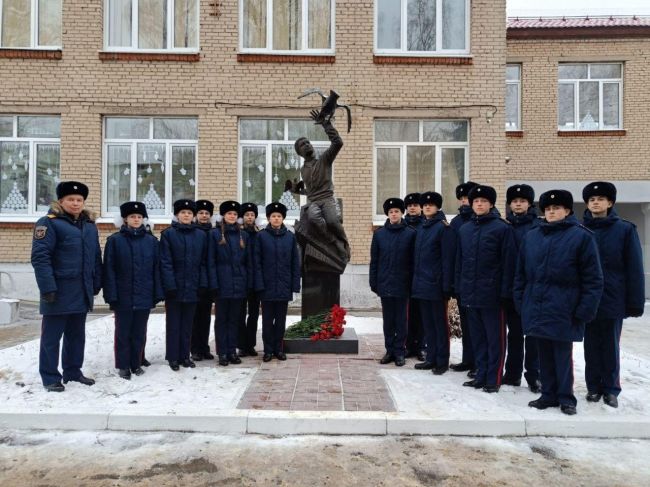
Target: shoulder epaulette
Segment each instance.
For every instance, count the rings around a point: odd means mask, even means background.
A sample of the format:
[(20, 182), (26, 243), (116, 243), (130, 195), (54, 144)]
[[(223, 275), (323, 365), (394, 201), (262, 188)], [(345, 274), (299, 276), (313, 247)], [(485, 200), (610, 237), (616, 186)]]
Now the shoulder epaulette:
[(512, 225), (512, 221), (511, 223), (507, 218), (503, 217), (500, 217), (500, 220), (509, 225)]
[(49, 213), (46, 216), (51, 219), (57, 218), (57, 215)]
[(448, 227), (449, 225), (450, 227), (450, 223), (445, 219), (443, 219), (440, 221), (444, 224), (443, 225)]
[(620, 219), (620, 220), (631, 225), (635, 228), (636, 228), (636, 224), (628, 220), (621, 218)]
[(595, 232), (584, 225), (582, 224), (578, 224), (577, 226), (583, 229), (591, 234), (594, 234)]

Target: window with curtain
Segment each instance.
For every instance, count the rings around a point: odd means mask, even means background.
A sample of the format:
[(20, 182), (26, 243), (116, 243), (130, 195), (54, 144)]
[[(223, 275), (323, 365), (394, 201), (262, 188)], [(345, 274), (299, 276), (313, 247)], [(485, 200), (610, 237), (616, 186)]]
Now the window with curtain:
[(126, 51), (133, 50), (194, 52), (198, 50), (199, 0), (105, 0), (106, 4), (105, 39), (105, 46), (107, 50), (119, 50)]
[(385, 218), (383, 211), (383, 202), (390, 197), (402, 197), (413, 192), (438, 191), (443, 197), (443, 211), (452, 215), (456, 209), (455, 187), (466, 179), (469, 144), (468, 122), (464, 120), (375, 120), (375, 155), (374, 159), (375, 183), (374, 220), (381, 221)]
[(328, 53), (333, 51), (333, 30), (334, 0), (240, 0), (241, 11), (240, 22), (240, 42), (243, 52), (293, 52)]
[(407, 54), (411, 55), (462, 54), (469, 54), (468, 38), (470, 13), (470, 0), (376, 0), (375, 17), (375, 53), (392, 55)]
[(60, 48), (62, 44), (62, 0), (0, 0), (0, 48), (36, 48), (43, 49)]
[(506, 127), (506, 131), (517, 131), (521, 130), (521, 64), (508, 64), (506, 67), (506, 98), (505, 103)]
[(50, 203), (56, 199), (55, 192), (56, 185), (60, 182), (60, 116), (0, 115), (0, 216), (28, 216), (41, 214), (49, 208)]
[(103, 208), (103, 215), (119, 214), (119, 205), (128, 200), (139, 200), (146, 204), (150, 216), (168, 216), (172, 215), (173, 201), (182, 198), (195, 199), (198, 137), (198, 118), (131, 117), (106, 117), (104, 121)]

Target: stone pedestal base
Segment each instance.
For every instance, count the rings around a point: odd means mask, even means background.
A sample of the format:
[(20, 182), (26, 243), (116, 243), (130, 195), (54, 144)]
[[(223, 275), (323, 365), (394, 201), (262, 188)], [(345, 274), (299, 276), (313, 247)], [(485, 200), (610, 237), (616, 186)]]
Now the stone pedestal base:
[(334, 304), (340, 304), (340, 275), (335, 273), (322, 272), (310, 270), (304, 273), (302, 283), (302, 305), (301, 314), (303, 319), (309, 316), (321, 313), (330, 310)]
[(284, 339), (283, 351), (286, 353), (305, 353), (303, 354), (316, 353), (347, 354), (359, 354), (359, 349), (358, 338), (353, 328), (345, 328), (342, 336), (336, 339), (332, 339), (319, 341), (313, 341), (304, 338), (296, 339)]

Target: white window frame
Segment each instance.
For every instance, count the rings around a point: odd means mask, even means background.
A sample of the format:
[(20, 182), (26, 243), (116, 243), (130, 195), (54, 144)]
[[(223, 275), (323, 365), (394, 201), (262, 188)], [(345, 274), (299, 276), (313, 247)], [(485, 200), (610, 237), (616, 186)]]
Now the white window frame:
[[(38, 26), (39, 12), (39, 0), (31, 0), (30, 21), (30, 46), (1, 46), (2, 39), (3, 17), (3, 0), (0, 0), (0, 49), (50, 50), (61, 50), (63, 45), (50, 46), (52, 45), (39, 45), (39, 40), (38, 36), (39, 32)], [(61, 26), (61, 40), (63, 35), (62, 24)]]
[[(0, 221), (8, 222), (15, 221), (34, 221), (43, 215), (43, 210), (36, 209), (36, 195), (37, 147), (40, 145), (58, 145), (60, 152), (61, 144), (61, 138), (43, 137), (18, 137), (17, 133), (19, 117), (36, 117), (40, 116), (49, 118), (56, 117), (61, 118), (59, 114), (44, 115), (22, 114), (17, 115), (9, 114), (1, 114), (2, 117), (13, 116), (13, 132), (11, 137), (0, 137), (0, 142), (25, 143), (29, 143), (28, 176), (28, 209), (26, 213), (0, 213)], [(61, 169), (61, 160), (59, 160), (59, 178)]]
[[(108, 211), (108, 193), (107, 189), (108, 179), (108, 146), (130, 146), (131, 151), (130, 172), (130, 200), (134, 200), (137, 194), (137, 144), (158, 144), (165, 145), (165, 196), (164, 201), (166, 211), (164, 215), (150, 215), (149, 220), (155, 223), (168, 223), (173, 214), (172, 179), (172, 147), (195, 147), (194, 190), (194, 200), (198, 190), (199, 166), (199, 153), (198, 140), (184, 139), (154, 139), (154, 119), (194, 118), (198, 121), (198, 117), (150, 116), (103, 116), (102, 121), (102, 184), (101, 213), (102, 217), (114, 217), (119, 215), (119, 211), (115, 212)], [(127, 118), (140, 119), (145, 118), (149, 119), (149, 138), (143, 139), (116, 138), (112, 139), (106, 138), (106, 132), (107, 120), (113, 118), (123, 119)]]
[(131, 46), (109, 46), (109, 11), (108, 4), (109, 0), (103, 0), (104, 8), (104, 52), (127, 52), (150, 53), (198, 53), (200, 50), (200, 18), (201, 2), (198, 0), (196, 17), (197, 43), (197, 48), (178, 48), (174, 47), (175, 30), (174, 15), (174, 0), (168, 0), (166, 20), (167, 28), (167, 43), (168, 47), (160, 49), (142, 49), (138, 47), (139, 37), (139, 10), (138, 8), (139, 0), (132, 0), (132, 5)]
[[(623, 62), (598, 62), (586, 63), (569, 62), (560, 64), (571, 65), (586, 65), (588, 71), (587, 78), (581, 79), (560, 79), (558, 74), (558, 92), (557, 123), (558, 131), (570, 132), (575, 131), (591, 131), (624, 130), (623, 123), (623, 109), (624, 71), (625, 66)], [(580, 119), (579, 121), (580, 82), (599, 82), (599, 108), (598, 129), (585, 129), (579, 127)], [(618, 83), (619, 87), (618, 113), (619, 117), (617, 128), (603, 127), (603, 86), (606, 82), (611, 84)], [(559, 104), (559, 86), (564, 85), (574, 85), (574, 128), (561, 127), (559, 124), (560, 109)], [(621, 78), (599, 78), (591, 79), (591, 66), (599, 64), (618, 64), (621, 68)]]
[(465, 44), (466, 48), (462, 50), (454, 49), (443, 49), (437, 46), (442, 46), (443, 35), (442, 28), (442, 0), (436, 0), (436, 50), (430, 51), (411, 51), (407, 50), (408, 40), (407, 26), (408, 22), (408, 0), (401, 0), (401, 22), (400, 31), (401, 37), (399, 49), (378, 49), (378, 17), (379, 13), (378, 0), (374, 0), (374, 36), (373, 46), (375, 55), (384, 56), (427, 57), (470, 57), (471, 48), (470, 44), (471, 34), (471, 0), (465, 0)]
[(522, 74), (523, 68), (522, 64), (518, 63), (508, 63), (505, 67), (518, 67), (519, 72), (519, 76), (518, 80), (506, 80), (506, 87), (509, 85), (517, 85), (517, 101), (518, 109), (517, 126), (514, 128), (510, 128), (506, 126), (506, 132), (517, 132), (522, 130)]
[[(391, 119), (379, 118), (373, 120), (373, 188), (372, 192), (373, 210), (373, 225), (382, 225), (386, 218), (383, 212), (383, 208), (377, 208), (377, 185), (378, 181), (377, 168), (377, 150), (381, 148), (400, 149), (400, 194), (395, 196), (401, 197), (407, 193), (407, 151), (409, 146), (428, 147), (435, 147), (435, 168), (434, 172), (435, 186), (434, 191), (442, 194), (442, 150), (449, 148), (465, 148), (464, 177), (465, 182), (469, 177), (469, 155), (471, 135), (470, 130), (470, 123), (468, 119)], [(419, 133), (418, 142), (382, 142), (376, 140), (375, 121), (406, 122), (419, 121)], [(424, 122), (460, 122), (467, 122), (467, 141), (461, 142), (423, 142), (423, 130)]]
[(296, 50), (277, 50), (272, 48), (273, 38), (273, 0), (267, 0), (267, 5), (266, 48), (245, 48), (243, 40), (244, 24), (244, 0), (239, 0), (239, 53), (264, 54), (287, 55), (331, 55), (335, 54), (335, 40), (336, 26), (335, 22), (336, 0), (331, 0), (330, 34), (331, 42), (331, 49), (308, 49), (309, 32), (308, 5), (309, 0), (302, 0), (302, 34), (301, 43), (304, 49)]

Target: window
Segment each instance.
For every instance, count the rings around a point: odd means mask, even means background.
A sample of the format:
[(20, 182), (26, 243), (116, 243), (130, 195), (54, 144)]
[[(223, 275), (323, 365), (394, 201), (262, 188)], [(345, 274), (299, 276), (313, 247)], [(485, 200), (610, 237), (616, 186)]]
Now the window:
[(332, 53), (334, 44), (334, 22), (335, 0), (240, 0), (240, 48), (242, 52), (271, 52), (286, 53), (307, 52), (311, 54), (326, 53)]
[(380, 54), (437, 55), (469, 54), (469, 20), (470, 4), (469, 0), (375, 0), (375, 53)]
[(199, 0), (106, 0), (105, 29), (105, 48), (112, 51), (129, 51), (136, 50), (155, 51), (196, 52), (198, 48)]
[(61, 27), (62, 19), (62, 0), (0, 0), (0, 48), (32, 48), (45, 49), (60, 48), (62, 44), (62, 31)]
[(622, 129), (622, 76), (623, 66), (619, 63), (612, 64), (560, 64), (558, 68), (558, 130), (573, 130), (588, 131)]
[(517, 64), (507, 64), (506, 69), (506, 131), (517, 131), (521, 130), (521, 65)]
[(60, 116), (32, 116), (22, 115), (14, 116), (0, 115), (0, 214), (4, 216), (9, 215), (34, 215), (47, 211), (51, 202), (56, 200), (55, 189), (60, 180)]
[(383, 202), (388, 198), (398, 196), (402, 197), (413, 192), (437, 191), (443, 195), (443, 210), (448, 214), (453, 214), (457, 207), (455, 193), (456, 186), (466, 180), (468, 174), (467, 161), (469, 135), (468, 130), (468, 122), (463, 120), (407, 120), (403, 121), (391, 120), (375, 120), (375, 178), (374, 221), (384, 221)]
[(103, 214), (118, 214), (120, 204), (131, 199), (145, 202), (149, 216), (162, 215), (171, 215), (174, 201), (181, 198), (195, 198), (198, 136), (198, 120), (194, 118), (138, 118), (105, 117), (104, 121), (103, 168)]
[[(294, 142), (300, 137), (308, 137), (318, 156), (329, 147), (330, 142), (322, 126), (316, 125), (310, 120), (286, 119), (240, 119), (239, 165), (240, 197), (243, 202), (253, 202), (262, 207), (273, 201), (280, 201), (288, 207), (287, 218), (295, 218), (299, 216), (300, 205), (306, 202), (303, 197), (284, 190), (286, 180), (301, 180), (300, 171), (303, 159), (295, 153)], [(265, 209), (261, 208), (260, 214), (264, 214)]]

